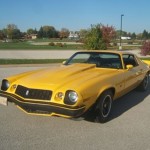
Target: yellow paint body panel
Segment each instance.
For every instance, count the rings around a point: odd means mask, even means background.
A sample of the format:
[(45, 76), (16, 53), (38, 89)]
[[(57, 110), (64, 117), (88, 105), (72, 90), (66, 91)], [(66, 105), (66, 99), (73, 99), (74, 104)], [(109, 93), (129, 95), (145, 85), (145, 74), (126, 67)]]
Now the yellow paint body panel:
[(142, 60), (142, 61), (150, 66), (150, 60)]
[[(95, 64), (89, 64), (79, 63), (66, 66), (61, 66), (57, 68), (50, 69), (48, 68), (29, 72), (13, 76), (6, 79), (10, 83), (10, 87), (5, 91), (0, 90), (0, 95), (8, 98), (13, 100), (13, 102), (17, 104), (20, 108), (29, 114), (39, 114), (51, 116), (54, 115), (65, 117), (67, 118), (79, 116), (88, 110), (97, 100), (102, 93), (107, 90), (112, 90), (114, 96), (113, 98), (114, 100), (127, 93), (138, 86), (144, 78), (149, 71), (149, 67), (144, 63), (140, 59), (136, 58), (138, 62), (139, 66), (135, 67), (130, 70), (125, 69), (122, 57), (124, 53), (120, 52), (108, 51), (108, 53), (115, 53), (120, 55), (123, 67), (122, 69), (102, 68), (97, 68)], [(51, 98), (46, 100), (40, 99), (34, 99), (26, 97), (30, 91), (35, 89), (42, 93), (44, 92), (51, 91)], [(78, 101), (73, 104), (66, 104), (64, 101), (66, 93), (68, 90), (77, 92), (78, 97)], [(17, 86), (22, 86), (22, 91), (25, 90), (26, 95), (22, 96), (16, 93)], [(62, 94), (61, 98), (58, 97), (58, 93)], [(45, 112), (48, 111), (48, 113)]]

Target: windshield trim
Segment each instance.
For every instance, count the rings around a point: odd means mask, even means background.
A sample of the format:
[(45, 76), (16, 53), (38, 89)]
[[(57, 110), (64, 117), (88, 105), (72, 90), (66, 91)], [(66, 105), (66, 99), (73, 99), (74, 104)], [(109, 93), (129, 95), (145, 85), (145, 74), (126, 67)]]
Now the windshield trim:
[[(119, 54), (111, 52), (78, 52), (74, 54), (65, 62), (64, 66), (65, 65), (68, 65), (77, 64), (77, 63), (68, 63), (71, 62), (71, 61), (76, 55), (81, 54), (106, 54), (110, 55), (108, 54), (117, 55), (118, 56), (120, 65), (118, 68), (109, 67), (107, 66), (108, 67), (98, 66), (96, 65), (97, 68), (104, 68), (117, 69), (123, 69), (123, 66), (121, 56)], [(88, 64), (90, 63), (80, 63), (78, 62), (78, 64)]]

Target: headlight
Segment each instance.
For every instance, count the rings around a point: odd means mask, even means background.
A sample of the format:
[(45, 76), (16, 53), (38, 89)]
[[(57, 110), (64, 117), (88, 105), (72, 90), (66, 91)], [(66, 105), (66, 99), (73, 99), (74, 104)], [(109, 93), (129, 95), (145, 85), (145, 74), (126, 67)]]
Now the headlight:
[(78, 94), (74, 91), (68, 90), (65, 95), (65, 100), (63, 101), (67, 104), (75, 104), (77, 102), (78, 98)]
[(68, 96), (71, 102), (75, 103), (76, 101), (77, 103), (78, 96), (76, 92), (72, 91), (70, 91)]
[(2, 80), (1, 90), (6, 91), (10, 86), (10, 84), (8, 80), (4, 79), (5, 80)]

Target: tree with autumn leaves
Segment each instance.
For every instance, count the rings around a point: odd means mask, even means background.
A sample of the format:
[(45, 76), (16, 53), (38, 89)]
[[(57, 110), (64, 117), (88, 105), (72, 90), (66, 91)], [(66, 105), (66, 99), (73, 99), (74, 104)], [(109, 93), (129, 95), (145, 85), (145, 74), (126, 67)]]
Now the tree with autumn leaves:
[(68, 38), (69, 34), (69, 30), (66, 28), (62, 28), (60, 32), (59, 33), (59, 37), (60, 39), (67, 38)]
[(112, 26), (110, 26), (106, 25), (108, 26), (101, 25), (100, 30), (102, 30), (102, 37), (104, 42), (106, 43), (107, 47), (109, 46), (112, 40), (116, 38), (116, 32), (114, 27)]
[(98, 25), (91, 25), (91, 27), (88, 31), (86, 35), (84, 40), (86, 48), (89, 49), (98, 50), (107, 49), (109, 45), (113, 38), (114, 39), (116, 36), (116, 32), (113, 26), (105, 26), (101, 24), (96, 24)]

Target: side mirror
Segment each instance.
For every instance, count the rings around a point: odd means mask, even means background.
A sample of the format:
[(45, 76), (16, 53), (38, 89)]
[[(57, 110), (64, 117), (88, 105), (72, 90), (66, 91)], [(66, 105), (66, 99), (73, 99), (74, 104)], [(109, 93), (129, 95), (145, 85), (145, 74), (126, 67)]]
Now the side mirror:
[(129, 70), (133, 68), (133, 65), (126, 65), (127, 70)]

